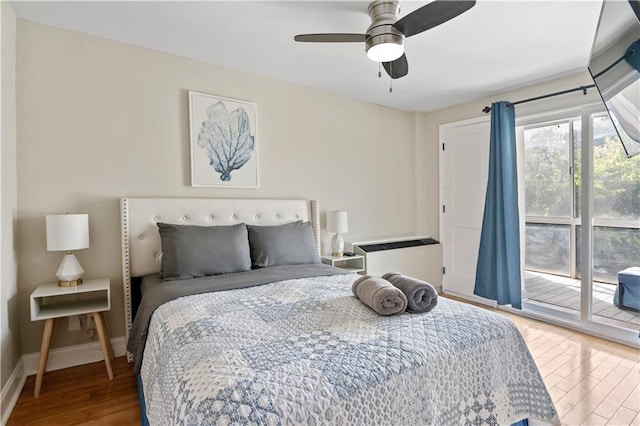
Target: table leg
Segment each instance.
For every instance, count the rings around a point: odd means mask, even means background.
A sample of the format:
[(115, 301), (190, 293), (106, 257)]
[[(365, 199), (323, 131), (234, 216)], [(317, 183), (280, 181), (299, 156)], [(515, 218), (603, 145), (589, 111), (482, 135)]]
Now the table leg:
[(46, 320), (44, 328), (41, 346), (39, 364), (36, 379), (34, 394), (35, 398), (39, 397), (40, 392), (44, 373), (46, 368), (51, 340), (53, 332), (54, 324), (55, 319), (51, 318)]
[(105, 363), (109, 379), (113, 379), (113, 374), (110, 357), (109, 349), (109, 344), (107, 341), (107, 337), (105, 332), (105, 328), (104, 321), (100, 312), (93, 313), (93, 314), (96, 325), (96, 327), (101, 345)]
[(101, 315), (102, 317), (104, 328), (105, 335), (108, 349), (109, 353), (110, 359), (113, 360), (115, 359), (114, 355), (111, 341), (110, 336), (108, 329), (108, 327), (104, 318), (105, 317)]

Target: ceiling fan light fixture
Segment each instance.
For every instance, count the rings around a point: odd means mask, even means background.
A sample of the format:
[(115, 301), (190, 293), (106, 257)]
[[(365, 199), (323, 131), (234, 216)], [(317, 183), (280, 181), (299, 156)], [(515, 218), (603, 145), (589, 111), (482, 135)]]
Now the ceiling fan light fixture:
[(391, 62), (401, 57), (404, 53), (404, 37), (390, 33), (386, 33), (369, 38), (365, 43), (365, 47), (366, 53), (369, 59), (376, 62)]
[(404, 47), (402, 44), (390, 43), (380, 43), (369, 48), (366, 53), (369, 59), (376, 62), (390, 62), (395, 60), (402, 56), (404, 52)]
[(372, 21), (366, 32), (365, 50), (369, 59), (376, 62), (391, 62), (401, 57), (404, 53), (404, 34), (392, 26), (396, 22), (400, 9), (398, 0), (376, 0), (371, 3), (368, 8), (368, 13)]

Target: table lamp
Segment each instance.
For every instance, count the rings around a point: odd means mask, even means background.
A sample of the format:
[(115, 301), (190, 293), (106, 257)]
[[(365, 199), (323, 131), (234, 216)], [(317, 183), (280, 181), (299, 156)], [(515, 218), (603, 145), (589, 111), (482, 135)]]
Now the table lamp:
[(70, 250), (75, 250), (84, 249), (89, 247), (89, 239), (88, 214), (65, 214), (63, 215), (46, 215), (47, 251), (68, 251), (57, 270), (58, 284), (61, 287), (67, 287), (76, 286), (82, 283), (82, 276), (84, 271), (75, 257)]
[(344, 240), (340, 234), (348, 232), (348, 216), (346, 211), (342, 210), (336, 210), (332, 211), (329, 211), (327, 215), (327, 231), (335, 233), (331, 241), (332, 257), (342, 257), (344, 252)]

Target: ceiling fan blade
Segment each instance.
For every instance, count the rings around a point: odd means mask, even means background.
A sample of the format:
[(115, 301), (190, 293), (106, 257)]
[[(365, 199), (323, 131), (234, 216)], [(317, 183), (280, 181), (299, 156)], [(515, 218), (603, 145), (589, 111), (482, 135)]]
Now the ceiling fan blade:
[(390, 62), (383, 62), (383, 66), (388, 75), (393, 79), (401, 78), (408, 74), (408, 63), (407, 58), (404, 53), (400, 58)]
[(396, 22), (393, 26), (407, 37), (420, 33), (435, 27), (465, 12), (470, 9), (476, 4), (476, 0), (468, 1), (436, 0), (414, 11)]
[(367, 37), (365, 34), (334, 33), (333, 33), (328, 33), (324, 34), (302, 34), (294, 36), (294, 40), (298, 42), (318, 42), (339, 43), (360, 42), (364, 42)]

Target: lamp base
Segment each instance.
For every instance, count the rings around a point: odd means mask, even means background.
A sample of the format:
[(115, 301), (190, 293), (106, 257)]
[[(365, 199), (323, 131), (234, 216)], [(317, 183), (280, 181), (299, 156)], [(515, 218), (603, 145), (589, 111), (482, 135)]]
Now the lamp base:
[(61, 287), (73, 287), (82, 284), (83, 281), (82, 278), (79, 278), (79, 279), (68, 281), (58, 280), (58, 286)]
[(76, 286), (82, 283), (82, 279), (81, 278), (84, 273), (84, 271), (73, 254), (69, 253), (63, 258), (56, 274), (59, 280), (57, 285), (60, 287), (71, 287)]
[(336, 233), (333, 237), (331, 241), (332, 257), (342, 257), (344, 252), (344, 241), (342, 237), (339, 233)]

